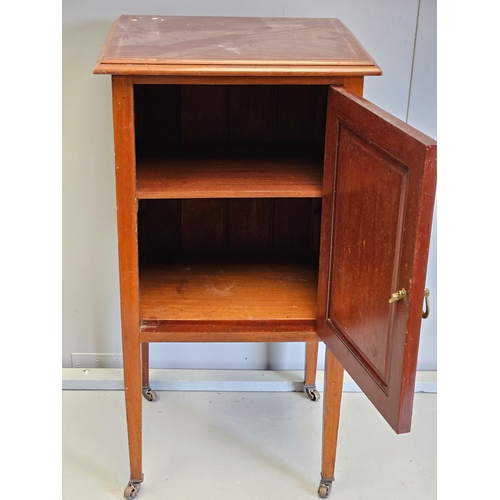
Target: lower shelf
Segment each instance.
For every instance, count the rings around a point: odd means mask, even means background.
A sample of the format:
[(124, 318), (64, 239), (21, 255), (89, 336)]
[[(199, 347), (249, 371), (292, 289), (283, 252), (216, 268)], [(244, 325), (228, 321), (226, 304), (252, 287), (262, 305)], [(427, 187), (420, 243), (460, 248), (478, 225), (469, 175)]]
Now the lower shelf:
[(315, 330), (316, 321), (303, 321), (295, 320), (278, 323), (268, 322), (264, 324), (257, 322), (198, 322), (190, 324), (189, 322), (173, 322), (166, 320), (153, 323), (144, 321), (141, 326), (140, 339), (141, 343), (160, 342), (168, 342), (183, 343), (187, 342), (198, 343), (216, 342), (237, 343), (260, 342), (266, 343), (273, 342), (321, 342)]
[[(141, 341), (163, 341), (158, 334), (162, 332), (172, 334), (186, 332), (196, 336), (181, 340), (197, 341), (208, 341), (215, 334), (219, 334), (222, 341), (248, 341), (245, 337), (257, 341), (289, 341), (290, 333), (296, 341), (317, 339), (314, 332), (317, 306), (317, 265), (274, 263), (210, 263), (193, 261), (141, 269), (140, 276)], [(172, 342), (180, 340), (169, 337)]]

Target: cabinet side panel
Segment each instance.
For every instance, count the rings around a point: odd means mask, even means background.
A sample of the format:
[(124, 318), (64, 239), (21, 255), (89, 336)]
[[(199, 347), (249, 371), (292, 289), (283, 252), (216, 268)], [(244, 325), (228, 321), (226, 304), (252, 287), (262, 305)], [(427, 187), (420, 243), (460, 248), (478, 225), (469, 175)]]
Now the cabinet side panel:
[(155, 199), (151, 200), (140, 200), (138, 215), (138, 241), (140, 260), (141, 265), (144, 263), (163, 262), (168, 256), (177, 252), (179, 248), (179, 226), (180, 200), (168, 199)]
[(168, 152), (170, 148), (181, 140), (181, 87), (177, 85), (134, 85), (134, 99), (136, 153), (140, 157), (147, 157), (155, 154)]

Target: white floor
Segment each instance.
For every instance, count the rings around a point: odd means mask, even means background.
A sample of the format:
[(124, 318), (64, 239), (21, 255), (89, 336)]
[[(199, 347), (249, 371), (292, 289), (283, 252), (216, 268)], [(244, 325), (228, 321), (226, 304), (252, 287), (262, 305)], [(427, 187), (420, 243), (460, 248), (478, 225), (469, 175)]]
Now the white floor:
[[(143, 402), (144, 439), (143, 446), (144, 482), (137, 500), (167, 499), (171, 500), (198, 499), (231, 500), (300, 500), (315, 499), (320, 478), (322, 401), (313, 404), (300, 392), (160, 392), (156, 403)], [(412, 433), (397, 436), (383, 420), (362, 393), (343, 393), (336, 476), (330, 499), (347, 500), (417, 500), (436, 499), (436, 394), (416, 394)], [(128, 458), (123, 391), (64, 390), (63, 395), (63, 500), (104, 500), (121, 498), (128, 479)]]

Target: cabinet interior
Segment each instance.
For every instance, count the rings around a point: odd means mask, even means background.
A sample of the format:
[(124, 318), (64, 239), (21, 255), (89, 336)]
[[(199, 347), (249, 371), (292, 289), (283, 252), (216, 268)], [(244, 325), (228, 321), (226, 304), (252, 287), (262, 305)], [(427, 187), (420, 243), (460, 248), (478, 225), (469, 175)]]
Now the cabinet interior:
[(139, 200), (138, 220), (141, 320), (197, 320), (314, 319), (316, 314), (316, 301), (327, 88), (323, 86), (229, 85), (134, 85), (137, 192)]

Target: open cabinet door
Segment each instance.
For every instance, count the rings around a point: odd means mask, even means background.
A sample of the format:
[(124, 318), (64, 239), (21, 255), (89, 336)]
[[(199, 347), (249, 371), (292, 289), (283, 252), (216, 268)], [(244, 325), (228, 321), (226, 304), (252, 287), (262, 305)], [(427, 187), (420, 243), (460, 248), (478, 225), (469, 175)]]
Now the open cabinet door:
[(330, 87), (328, 101), (319, 283), (319, 304), (317, 332), (327, 346), (395, 431), (401, 433), (410, 431), (419, 338), (436, 181), (436, 145), (433, 140), (362, 98), (342, 88)]

